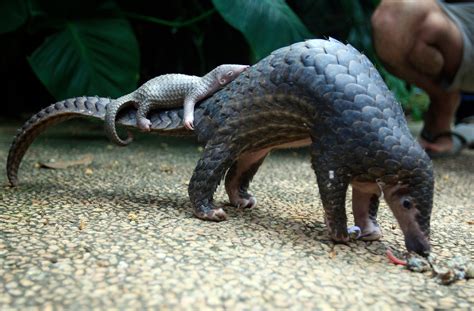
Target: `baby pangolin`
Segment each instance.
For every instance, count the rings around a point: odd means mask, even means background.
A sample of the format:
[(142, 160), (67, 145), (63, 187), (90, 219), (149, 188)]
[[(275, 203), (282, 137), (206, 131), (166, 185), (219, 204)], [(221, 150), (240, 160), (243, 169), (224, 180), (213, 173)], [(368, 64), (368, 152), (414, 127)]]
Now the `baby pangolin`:
[(151, 121), (146, 117), (150, 110), (160, 108), (170, 108), (179, 107), (184, 104), (184, 124), (187, 129), (194, 130), (194, 107), (197, 102), (211, 95), (233, 80), (249, 66), (245, 65), (224, 64), (217, 67), (202, 77), (180, 74), (167, 74), (156, 77), (146, 82), (136, 90), (113, 101), (107, 108), (105, 119), (105, 131), (110, 140), (119, 145), (128, 145), (132, 140), (130, 133), (124, 141), (118, 135), (115, 126), (116, 117), (119, 111), (126, 105), (133, 103), (137, 108), (137, 126), (143, 131), (150, 131)]

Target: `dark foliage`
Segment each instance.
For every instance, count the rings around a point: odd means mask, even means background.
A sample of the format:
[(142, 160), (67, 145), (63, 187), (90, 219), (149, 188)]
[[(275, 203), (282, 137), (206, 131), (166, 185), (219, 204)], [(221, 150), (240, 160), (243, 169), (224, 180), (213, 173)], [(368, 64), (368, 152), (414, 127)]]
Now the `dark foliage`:
[[(5, 98), (2, 111), (8, 115), (16, 115), (33, 111), (55, 100), (86, 94), (117, 97), (134, 89), (139, 84), (157, 75), (174, 72), (199, 75), (222, 63), (253, 63), (279, 47), (308, 38), (332, 36), (340, 40), (349, 42), (366, 53), (381, 68), (372, 49), (370, 33), (370, 15), (379, 0), (341, 0), (335, 1), (293, 0), (241, 0), (237, 1), (213, 0), (146, 1), (104, 0), (99, 1), (87, 0), (56, 1), (40, 0), (3, 0), (0, 6), (0, 41), (3, 48), (0, 63), (0, 70), (6, 82), (2, 83)], [(403, 104), (410, 103), (416, 94), (401, 81), (383, 71), (384, 76)], [(422, 113), (417, 105), (408, 109), (417, 116)]]

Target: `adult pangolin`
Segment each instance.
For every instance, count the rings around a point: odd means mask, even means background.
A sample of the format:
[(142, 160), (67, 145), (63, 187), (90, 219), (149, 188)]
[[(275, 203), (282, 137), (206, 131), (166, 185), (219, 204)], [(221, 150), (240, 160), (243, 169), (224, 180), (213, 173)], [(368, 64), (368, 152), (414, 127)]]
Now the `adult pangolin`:
[[(236, 206), (253, 207), (257, 200), (248, 192), (249, 184), (269, 151), (276, 148), (310, 145), (312, 165), (316, 175), (328, 230), (332, 239), (337, 242), (348, 242), (348, 238), (345, 198), (349, 183), (352, 187), (354, 223), (362, 229), (362, 239), (375, 240), (382, 236), (376, 220), (379, 200), (383, 196), (394, 214), (404, 234), (407, 249), (426, 256), (430, 249), (429, 238), (434, 182), (431, 160), (410, 133), (400, 105), (395, 99), (370, 61), (350, 45), (345, 45), (333, 39), (325, 40), (317, 39), (299, 43), (279, 49), (242, 73), (224, 88), (202, 102), (195, 110), (195, 132), (183, 129), (183, 108), (154, 111), (149, 115), (152, 123), (151, 129), (165, 135), (195, 135), (205, 148), (190, 180), (188, 192), (196, 216), (204, 220), (223, 221), (227, 214), (213, 203), (213, 195), (220, 181), (225, 177), (225, 187), (231, 203)], [(42, 110), (25, 123), (13, 141), (8, 157), (7, 172), (10, 183), (16, 186), (18, 169), (22, 158), (34, 138), (51, 125), (73, 117), (85, 116), (103, 119), (110, 98), (79, 97), (58, 102)], [(128, 106), (116, 121), (127, 127), (136, 127), (136, 109)]]

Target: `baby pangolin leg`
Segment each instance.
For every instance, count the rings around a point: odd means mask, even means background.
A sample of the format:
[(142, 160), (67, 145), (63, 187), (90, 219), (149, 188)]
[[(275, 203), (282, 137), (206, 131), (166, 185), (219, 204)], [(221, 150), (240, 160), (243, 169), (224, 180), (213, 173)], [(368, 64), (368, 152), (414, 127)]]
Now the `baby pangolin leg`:
[(352, 205), (354, 220), (355, 225), (361, 229), (361, 233), (359, 239), (367, 241), (379, 240), (382, 236), (382, 233), (376, 219), (378, 210), (379, 202), (379, 198), (377, 194), (364, 192), (353, 186), (352, 193)]
[(251, 208), (257, 204), (257, 200), (248, 190), (249, 185), (255, 174), (257, 173), (258, 169), (263, 162), (270, 149), (266, 148), (255, 152), (250, 152), (242, 154), (232, 165), (226, 174), (225, 185), (226, 191), (229, 197), (230, 203), (234, 206), (238, 207)]
[(137, 125), (139, 129), (145, 132), (149, 132), (151, 127), (151, 122), (147, 117), (148, 113), (152, 108), (153, 101), (146, 99), (140, 103), (138, 104), (137, 115), (136, 113), (137, 119)]
[(194, 130), (194, 108), (198, 98), (199, 98), (198, 94), (192, 93), (185, 98), (183, 107), (184, 109), (184, 118), (183, 122), (185, 127), (190, 130)]

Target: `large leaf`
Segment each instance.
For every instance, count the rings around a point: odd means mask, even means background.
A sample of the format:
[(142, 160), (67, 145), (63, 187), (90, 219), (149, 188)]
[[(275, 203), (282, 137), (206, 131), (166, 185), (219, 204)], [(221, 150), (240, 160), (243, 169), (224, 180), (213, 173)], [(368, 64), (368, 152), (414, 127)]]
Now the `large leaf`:
[(40, 0), (23, 0), (28, 1), (30, 14), (33, 17), (62, 18), (68, 18), (89, 17), (97, 14), (97, 12), (105, 10), (103, 8), (111, 9), (111, 7), (116, 8), (116, 4), (114, 0), (74, 0), (62, 1)]
[(213, 0), (214, 5), (225, 20), (235, 28), (242, 32), (253, 51), (257, 60), (267, 55), (272, 51), (280, 47), (305, 39), (312, 38), (311, 34), (298, 17), (291, 9), (284, 0), (241, 0), (237, 1), (221, 0)]
[(58, 29), (64, 28), (64, 24), (69, 20), (87, 19), (97, 17), (117, 16), (118, 6), (114, 0), (74, 0), (62, 1), (40, 0), (23, 0), (28, 2), (28, 9), (30, 17), (27, 30), (31, 33), (41, 32), (45, 30)]
[(139, 50), (135, 36), (129, 24), (125, 19), (115, 18), (107, 19), (89, 19), (82, 21), (68, 21), (61, 31), (47, 38), (41, 46), (37, 48), (28, 60), (34, 72), (51, 93), (58, 99), (82, 95), (93, 95), (117, 97), (135, 89), (138, 78), (139, 62)]
[(0, 34), (16, 30), (19, 27), (25, 22), (28, 16), (26, 5), (24, 0), (0, 0)]

